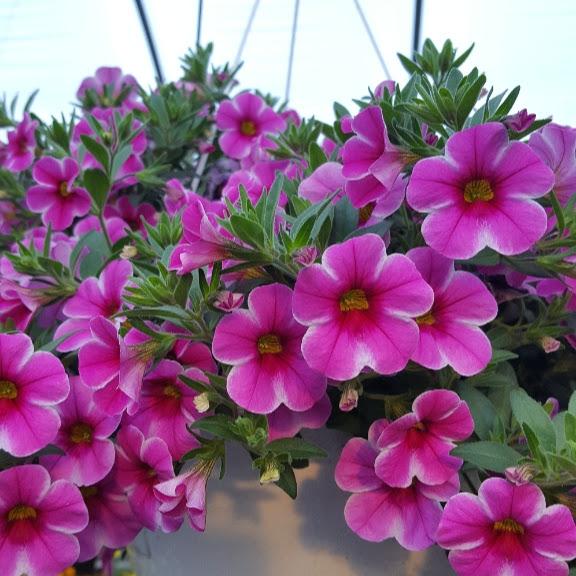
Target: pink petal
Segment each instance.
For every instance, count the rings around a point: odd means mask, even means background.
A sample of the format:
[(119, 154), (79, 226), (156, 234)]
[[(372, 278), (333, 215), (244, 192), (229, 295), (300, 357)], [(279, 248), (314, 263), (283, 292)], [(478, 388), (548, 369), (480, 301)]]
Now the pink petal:
[(42, 184), (57, 186), (63, 181), (66, 180), (61, 163), (53, 157), (45, 156), (34, 165), (33, 172), (33, 176), (36, 181)]
[(215, 358), (220, 361), (225, 363), (234, 365), (254, 360), (259, 356), (258, 352), (257, 343), (258, 338), (261, 334), (260, 328), (252, 314), (247, 310), (237, 310), (231, 314), (222, 318), (216, 328), (213, 341), (212, 351)]
[(351, 492), (364, 492), (374, 490), (378, 488), (382, 485), (382, 481), (376, 476), (374, 469), (375, 460), (378, 453), (367, 441), (361, 438), (353, 438), (347, 442), (343, 449), (335, 469), (335, 481), (340, 489)]
[(533, 550), (538, 553), (551, 558), (560, 560), (571, 560), (576, 558), (576, 527), (573, 516), (570, 511), (566, 506), (558, 505), (554, 505), (547, 508), (541, 517), (529, 527), (527, 538), (527, 548)]
[(84, 529), (88, 523), (88, 513), (80, 492), (70, 481), (58, 480), (49, 489), (41, 505), (42, 516), (46, 527), (52, 530), (70, 533), (75, 533)]
[(280, 405), (281, 401), (275, 392), (268, 371), (264, 370), (260, 359), (254, 359), (233, 368), (228, 376), (227, 383), (227, 390), (232, 400), (242, 407), (252, 412), (260, 414), (267, 414), (275, 410)]

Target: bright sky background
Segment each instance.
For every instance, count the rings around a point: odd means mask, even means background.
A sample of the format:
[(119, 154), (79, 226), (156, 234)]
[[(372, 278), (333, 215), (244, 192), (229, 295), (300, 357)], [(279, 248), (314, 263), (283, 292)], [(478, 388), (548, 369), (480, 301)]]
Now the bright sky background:
[[(144, 86), (155, 84), (153, 68), (133, 0), (0, 0), (0, 92), (11, 96), (19, 92), (23, 101), (36, 88), (40, 88), (34, 111), (45, 117), (69, 110), (80, 81), (102, 65), (116, 65), (133, 74)], [(575, 88), (576, 43), (573, 34), (576, 17), (576, 0), (424, 0), (423, 35), (441, 44), (447, 36), (462, 50), (474, 41), (477, 46), (469, 61), (486, 73), (496, 92), (520, 84), (522, 88), (519, 104), (542, 117), (552, 115), (558, 123), (576, 125)], [(302, 115), (330, 120), (333, 100), (349, 105), (385, 77), (352, 0), (301, 0), (290, 102)], [(261, 0), (242, 58), (246, 63), (239, 76), (243, 88), (253, 87), (283, 96), (286, 82), (294, 0)], [(197, 0), (144, 0), (166, 77), (175, 80), (179, 75), (179, 59), (196, 40)], [(406, 77), (396, 58), (396, 52), (410, 53), (414, 0), (359, 0), (393, 78), (404, 84)], [(234, 61), (254, 0), (205, 0), (201, 42), (215, 42), (215, 62)]]

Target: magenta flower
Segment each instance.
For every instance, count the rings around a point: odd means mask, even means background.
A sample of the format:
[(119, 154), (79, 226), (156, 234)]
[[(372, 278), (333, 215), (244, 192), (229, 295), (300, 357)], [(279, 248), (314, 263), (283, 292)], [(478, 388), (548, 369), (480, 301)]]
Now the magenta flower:
[(286, 128), (286, 121), (270, 107), (265, 102), (261, 97), (246, 92), (236, 96), (234, 99), (225, 101), (221, 103), (216, 114), (216, 123), (218, 128), (224, 131), (218, 141), (224, 153), (232, 158), (243, 158), (249, 155), (252, 144), (262, 135), (281, 132)]
[(144, 112), (148, 109), (139, 101), (138, 90), (138, 84), (135, 78), (131, 75), (124, 75), (121, 69), (116, 67), (101, 67), (97, 69), (94, 77), (87, 77), (81, 83), (76, 94), (77, 98), (82, 101), (85, 107), (90, 109), (96, 106), (104, 108), (120, 107), (126, 110), (136, 109)]
[(528, 129), (534, 122), (536, 118), (536, 114), (529, 114), (527, 109), (523, 109), (513, 115), (510, 115), (503, 119), (504, 125), (510, 130), (519, 133), (521, 133)]
[(5, 156), (3, 166), (6, 169), (16, 173), (24, 171), (33, 164), (36, 145), (35, 131), (38, 126), (38, 122), (31, 119), (28, 113), (25, 113), (23, 119), (17, 126), (15, 130), (12, 130), (7, 133), (8, 143), (4, 151)]
[(466, 129), (451, 136), (446, 143), (445, 157), (427, 158), (419, 161), (414, 167), (407, 190), (407, 200), (412, 208), (428, 214), (422, 225), (422, 233), (427, 244), (446, 257), (457, 259), (471, 258), (486, 246), (504, 255), (518, 254), (531, 248), (545, 233), (547, 222), (546, 211), (534, 199), (544, 196), (552, 188), (554, 181), (553, 173), (526, 144), (517, 141), (509, 142), (507, 130), (501, 123), (487, 123)]
[(337, 202), (342, 196), (346, 180), (342, 174), (342, 165), (336, 162), (326, 162), (318, 167), (313, 173), (302, 181), (299, 187), (298, 192), (299, 196), (307, 199), (314, 203), (317, 203), (334, 194), (333, 203)]
[(555, 174), (554, 190), (560, 202), (565, 205), (576, 192), (576, 128), (554, 124), (547, 124), (538, 132), (532, 134), (529, 140), (530, 147)]
[(132, 272), (132, 265), (127, 260), (114, 260), (105, 267), (98, 278), (90, 277), (84, 280), (80, 285), (75, 295), (68, 299), (63, 308), (64, 315), (68, 318), (57, 329), (53, 338), (57, 339), (69, 335), (58, 347), (59, 352), (67, 352), (78, 349), (91, 338), (90, 325), (90, 319), (100, 316), (110, 318), (122, 310), (122, 294)]
[(113, 205), (108, 204), (105, 208), (104, 215), (108, 218), (116, 217), (122, 219), (132, 230), (147, 233), (142, 220), (153, 226), (155, 225), (157, 214), (156, 210), (151, 204), (144, 202), (139, 202), (137, 206), (133, 204), (128, 196), (123, 196)]
[(231, 312), (239, 308), (243, 304), (244, 300), (244, 295), (240, 293), (235, 293), (225, 290), (217, 293), (216, 297), (212, 305), (217, 309), (223, 312)]
[(196, 465), (191, 470), (182, 473), (171, 479), (155, 485), (154, 490), (155, 495), (161, 504), (160, 510), (166, 517), (181, 521), (186, 513), (191, 527), (198, 531), (204, 532), (206, 524), (206, 484), (212, 471), (214, 463), (210, 460)]
[(400, 175), (393, 184), (388, 187), (383, 186), (379, 180), (370, 174), (364, 177), (356, 180), (347, 180), (345, 187), (345, 192), (353, 206), (360, 208), (360, 220), (364, 220), (362, 213), (365, 209), (372, 210), (375, 205), (379, 207), (380, 218), (383, 219), (396, 211), (403, 202), (406, 188), (406, 180)]
[(412, 359), (427, 368), (438, 370), (449, 364), (458, 374), (470, 376), (481, 372), (490, 361), (492, 354), (491, 343), (479, 326), (491, 321), (496, 317), (498, 310), (497, 302), (482, 281), (472, 273), (463, 271), (455, 271), (453, 262), (427, 247), (410, 249), (407, 255), (414, 263), (424, 279), (434, 290), (434, 303), (427, 313), (416, 319), (420, 330), (420, 340)]
[(167, 213), (172, 216), (187, 205), (189, 198), (192, 194), (191, 190), (187, 190), (179, 180), (174, 178), (169, 180), (165, 183), (165, 190), (164, 203)]
[(282, 405), (267, 416), (268, 424), (268, 440), (271, 441), (281, 438), (289, 438), (294, 436), (304, 428), (311, 429), (318, 429), (323, 427), (330, 416), (331, 410), (331, 403), (329, 397), (325, 394), (322, 398), (313, 405), (310, 409), (300, 412), (293, 411)]
[(110, 416), (100, 410), (94, 403), (92, 390), (84, 384), (79, 377), (72, 377), (69, 397), (57, 407), (61, 418), (61, 427), (53, 443), (65, 453), (43, 456), (40, 463), (48, 469), (53, 479), (66, 479), (79, 486), (93, 484), (103, 479), (111, 471), (115, 458), (114, 445), (109, 438), (120, 424), (120, 415)]
[[(106, 230), (112, 243), (115, 243), (119, 240), (127, 235), (126, 229), (129, 229), (129, 225), (120, 218), (115, 216), (113, 216), (105, 219)], [(101, 224), (97, 216), (93, 215), (84, 218), (76, 223), (73, 228), (74, 236), (79, 239), (91, 231), (95, 231), (102, 232)]]
[(159, 510), (161, 503), (154, 495), (154, 485), (174, 478), (172, 458), (165, 442), (157, 437), (147, 438), (136, 428), (132, 426), (123, 426), (117, 437), (116, 447), (117, 451), (116, 480), (127, 494), (129, 503), (136, 518), (145, 527), (153, 531), (160, 529), (164, 532), (173, 532), (179, 528), (182, 523), (182, 519), (163, 515)]
[(79, 554), (79, 544), (75, 535), (86, 527), (88, 520), (87, 511), (78, 488), (68, 481), (60, 480), (52, 483), (48, 472), (40, 465), (21, 465), (0, 472), (0, 549), (2, 574), (6, 576), (55, 576), (62, 570), (76, 562)]
[(432, 289), (424, 281), (414, 265), (406, 256), (398, 254), (387, 255), (384, 240), (373, 234), (366, 234), (329, 247), (323, 254), (322, 264), (314, 264), (300, 271), (295, 285), (293, 309), (296, 320), (309, 327), (302, 344), (302, 352), (310, 367), (336, 380), (348, 380), (358, 375), (366, 366), (382, 374), (392, 374), (404, 368), (418, 345), (418, 327), (413, 318), (422, 315), (430, 309), (433, 299)]
[[(363, 109), (352, 121), (352, 128), (356, 135), (346, 142), (342, 150), (343, 174), (347, 179), (356, 180), (371, 176), (379, 182), (382, 186), (372, 185), (372, 196), (366, 194), (362, 199), (364, 204), (374, 200), (393, 185), (406, 163), (406, 154), (392, 145), (388, 138), (387, 131), (380, 106), (370, 106)], [(360, 207), (359, 200), (353, 194), (350, 199), (355, 206)]]
[(79, 562), (83, 562), (94, 558), (104, 547), (115, 549), (124, 547), (131, 543), (140, 531), (142, 526), (133, 513), (123, 489), (117, 482), (113, 470), (108, 476), (95, 485), (80, 488), (89, 516), (89, 521), (86, 527), (78, 536), (80, 548)]
[(170, 257), (169, 270), (176, 270), (179, 275), (185, 274), (201, 267), (229, 257), (229, 248), (232, 243), (232, 236), (217, 223), (216, 217), (224, 215), (208, 212), (199, 200), (194, 199), (182, 215), (183, 235), (179, 245), (175, 247)]
[(91, 339), (82, 346), (78, 354), (79, 372), (82, 379), (88, 386), (94, 390), (94, 402), (102, 410), (110, 414), (120, 414), (128, 408), (134, 409), (138, 402), (144, 374), (154, 355), (145, 344), (142, 348), (127, 346), (118, 334), (117, 329), (111, 322), (100, 316), (90, 321)]
[(29, 209), (42, 215), (42, 220), (45, 225), (51, 224), (54, 230), (64, 230), (70, 226), (75, 217), (83, 216), (89, 212), (91, 207), (91, 198), (85, 189), (74, 186), (73, 184), (79, 173), (78, 165), (72, 158), (65, 158), (60, 160), (50, 157), (42, 157), (33, 167), (33, 177), (39, 184), (28, 189), (26, 197), (26, 201)]
[(179, 459), (187, 452), (197, 447), (198, 443), (194, 436), (189, 432), (187, 426), (201, 417), (195, 407), (194, 400), (198, 393), (180, 380), (178, 376), (183, 375), (198, 381), (207, 382), (206, 376), (197, 368), (184, 369), (179, 363), (172, 360), (161, 360), (156, 366), (144, 379), (136, 411), (132, 414), (126, 416), (126, 423), (135, 426), (147, 437), (156, 437), (162, 439), (166, 444), (174, 459)]
[(326, 389), (326, 379), (307, 365), (300, 350), (302, 339), (306, 329), (295, 321), (292, 315), (292, 289), (280, 284), (256, 287), (248, 296), (248, 310), (237, 310), (222, 318), (215, 331), (213, 342), (213, 355), (217, 360), (233, 366), (228, 376), (227, 389), (230, 396), (241, 407), (256, 413), (268, 414), (283, 404), (292, 410), (300, 412), (311, 408), (323, 395)]
[(16, 457), (28, 456), (41, 449), (54, 440), (61, 423), (55, 406), (65, 400), (69, 392), (69, 381), (63, 366), (59, 359), (47, 352), (34, 352), (33, 343), (26, 334), (0, 334), (0, 450), (4, 450)]
[(422, 550), (435, 543), (435, 534), (443, 512), (438, 502), (446, 500), (458, 492), (459, 486), (458, 474), (453, 475), (446, 483), (434, 486), (428, 486), (416, 480), (406, 488), (396, 488), (386, 485), (375, 473), (374, 464), (378, 454), (376, 442), (381, 433), (386, 430), (386, 421), (376, 421), (370, 428), (368, 441), (362, 438), (353, 438), (345, 445), (335, 470), (335, 479), (338, 486), (343, 490), (353, 493), (347, 501), (344, 512), (346, 522), (351, 529), (362, 538), (369, 541), (378, 542), (394, 537), (404, 548), (411, 550)]
[(377, 447), (381, 450), (375, 462), (375, 472), (382, 481), (391, 486), (406, 488), (410, 486), (414, 478), (424, 484), (434, 486), (445, 483), (457, 473), (462, 464), (462, 460), (449, 454), (455, 447), (455, 441), (462, 441), (469, 437), (474, 429), (474, 422), (467, 404), (459, 398), (456, 393), (446, 390), (430, 390), (418, 396), (413, 404), (413, 412), (400, 417), (385, 428), (377, 441)]
[(467, 493), (459, 494), (450, 499), (445, 508), (437, 533), (438, 542), (442, 547), (450, 550), (449, 559), (454, 570), (461, 576), (507, 575), (530, 576), (568, 576), (568, 568), (566, 561), (576, 558), (576, 526), (569, 509), (562, 505), (546, 506), (545, 498), (538, 486), (531, 484), (515, 485), (501, 478), (489, 478), (482, 483), (477, 496)]
[(385, 92), (387, 92), (391, 95), (395, 93), (396, 87), (396, 82), (392, 80), (384, 80), (377, 85), (374, 90), (374, 95), (375, 99), (379, 100), (383, 99)]

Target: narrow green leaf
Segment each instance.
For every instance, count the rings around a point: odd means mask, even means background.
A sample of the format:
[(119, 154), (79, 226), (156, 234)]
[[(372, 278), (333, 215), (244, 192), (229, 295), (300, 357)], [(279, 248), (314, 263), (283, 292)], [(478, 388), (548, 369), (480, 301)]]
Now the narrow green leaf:
[(503, 473), (506, 468), (517, 465), (523, 456), (512, 448), (504, 444), (488, 441), (478, 441), (459, 445), (450, 454), (462, 458), (467, 462), (482, 469)]
[(92, 138), (86, 135), (81, 135), (81, 140), (83, 144), (91, 155), (100, 163), (105, 172), (108, 172), (110, 167), (110, 157), (107, 148)]
[(487, 440), (490, 436), (492, 430), (497, 419), (497, 414), (493, 404), (483, 393), (471, 386), (464, 383), (457, 389), (460, 396), (468, 405), (473, 417), (475, 425), (474, 431), (481, 440)]
[(309, 148), (308, 152), (309, 158), (309, 166), (312, 171), (315, 171), (318, 167), (327, 162), (327, 158), (326, 155), (322, 149), (316, 142), (311, 142)]
[(554, 427), (549, 416), (541, 405), (533, 399), (522, 389), (520, 388), (511, 391), (510, 397), (513, 414), (516, 419), (521, 425), (525, 423), (533, 430), (544, 450), (554, 451), (556, 446), (556, 439)]
[(98, 210), (102, 210), (106, 202), (109, 190), (110, 190), (110, 183), (105, 173), (98, 169), (89, 169), (84, 172), (84, 184), (91, 196)]
[(266, 449), (276, 454), (289, 454), (293, 459), (323, 458), (327, 456), (325, 451), (317, 446), (300, 438), (286, 438), (284, 439), (279, 439), (271, 442), (266, 445)]
[(285, 465), (284, 469), (280, 473), (280, 478), (275, 484), (285, 492), (290, 498), (295, 499), (297, 496), (297, 484), (294, 472), (291, 466)]

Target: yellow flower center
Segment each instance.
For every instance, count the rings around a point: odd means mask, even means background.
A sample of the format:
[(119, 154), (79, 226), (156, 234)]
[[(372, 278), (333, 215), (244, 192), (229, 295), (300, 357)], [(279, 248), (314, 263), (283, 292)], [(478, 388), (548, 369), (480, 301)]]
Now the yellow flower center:
[(428, 312), (416, 318), (415, 319), (418, 325), (427, 325), (429, 326), (435, 324), (436, 320), (432, 313), (432, 310), (429, 310)]
[(8, 522), (12, 522), (22, 520), (32, 520), (37, 517), (37, 513), (35, 509), (31, 507), (26, 505), (21, 504), (12, 508), (8, 513)]
[(68, 188), (68, 183), (66, 182), (61, 182), (58, 189), (59, 191), (60, 196), (64, 198), (69, 196), (71, 193), (69, 189)]
[(473, 180), (467, 183), (464, 189), (464, 198), (466, 202), (471, 203), (478, 201), (490, 201), (495, 197), (490, 183), (484, 179), (479, 180)]
[(248, 136), (253, 136), (255, 135), (257, 131), (256, 126), (251, 120), (245, 120), (241, 122), (240, 127), (240, 131), (243, 135)]
[(359, 224), (365, 224), (369, 220), (376, 205), (376, 202), (371, 202), (359, 209)]
[(182, 394), (180, 390), (175, 386), (171, 384), (167, 384), (169, 385), (164, 386), (163, 393), (166, 396), (177, 399), (181, 398)]
[(493, 526), (493, 531), (498, 532), (511, 533), (520, 535), (524, 534), (524, 528), (518, 522), (511, 518), (506, 518), (506, 519), (495, 522)]
[(0, 399), (15, 400), (18, 396), (18, 392), (16, 386), (12, 382), (5, 380), (0, 380)]
[(70, 438), (75, 444), (90, 443), (93, 437), (92, 428), (88, 424), (82, 423), (78, 423), (73, 426), (70, 432)]
[(260, 354), (276, 354), (281, 353), (283, 348), (278, 337), (274, 334), (267, 334), (258, 338), (257, 346)]
[(369, 303), (367, 299), (366, 294), (363, 289), (353, 289), (343, 294), (340, 298), (339, 304), (341, 312), (360, 311), (364, 311), (369, 309)]

